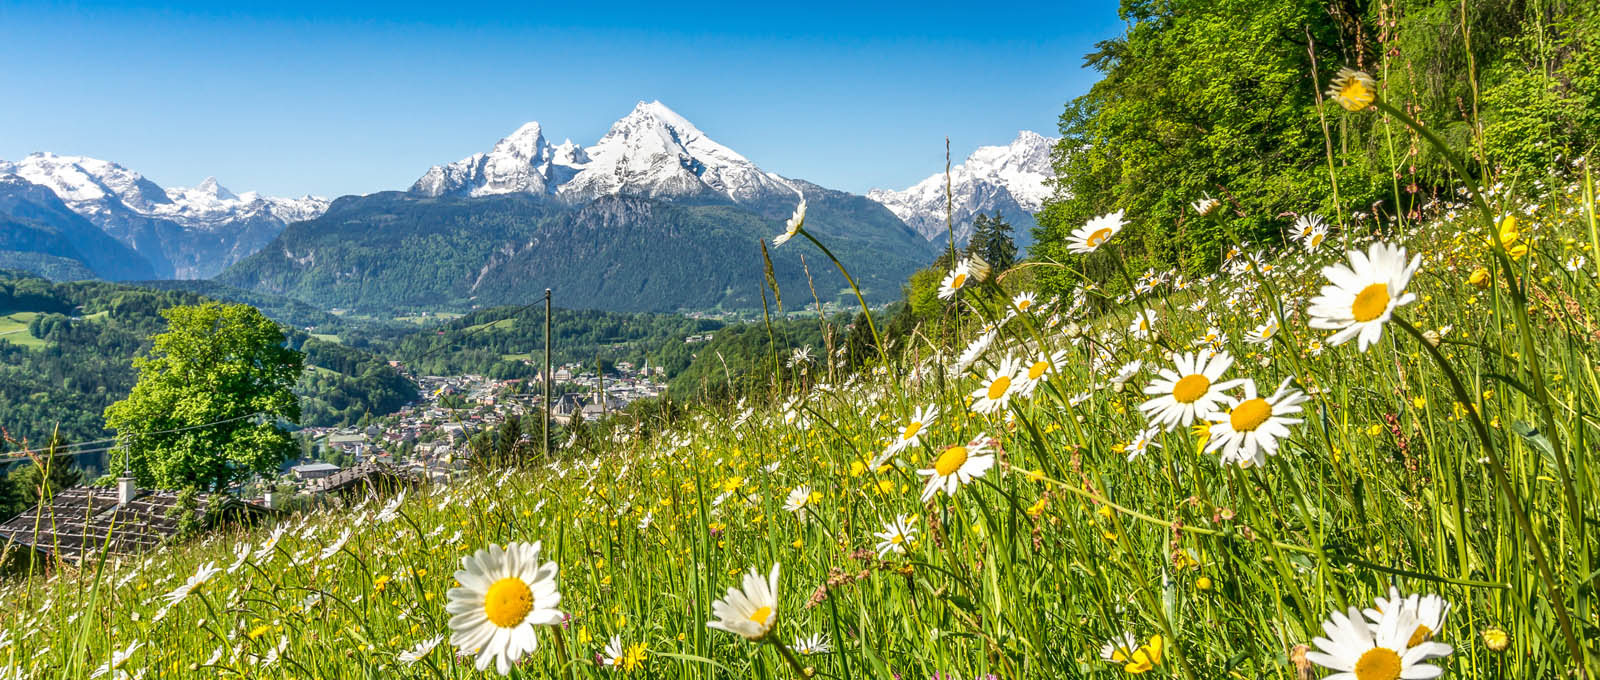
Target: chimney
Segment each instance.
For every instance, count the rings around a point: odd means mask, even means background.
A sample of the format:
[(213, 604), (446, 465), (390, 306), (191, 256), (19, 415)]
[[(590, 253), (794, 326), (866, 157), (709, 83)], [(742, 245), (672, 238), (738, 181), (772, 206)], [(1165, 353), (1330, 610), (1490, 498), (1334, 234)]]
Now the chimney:
[(117, 478), (117, 494), (119, 506), (125, 506), (132, 502), (137, 494), (137, 489), (135, 485), (135, 480), (130, 477), (125, 476)]

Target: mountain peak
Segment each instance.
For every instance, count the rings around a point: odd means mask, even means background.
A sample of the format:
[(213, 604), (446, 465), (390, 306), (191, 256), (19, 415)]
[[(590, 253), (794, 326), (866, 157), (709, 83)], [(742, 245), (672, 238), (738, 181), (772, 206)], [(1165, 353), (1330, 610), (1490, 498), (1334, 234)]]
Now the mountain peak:
[[(977, 214), (999, 212), (1012, 223), (1020, 246), (1030, 239), (1030, 230), (1035, 224), (1032, 214), (1038, 211), (1052, 192), (1047, 182), (1053, 175), (1051, 151), (1056, 141), (1029, 130), (1022, 130), (1009, 144), (977, 147), (962, 163), (950, 169), (951, 202), (957, 242), (970, 239), (973, 219)], [(903, 191), (873, 189), (867, 196), (881, 203), (928, 239), (942, 238), (946, 230), (946, 181), (944, 173), (937, 173)]]
[(434, 196), (447, 194), (477, 196), (511, 193), (553, 194), (565, 200), (581, 201), (609, 195), (720, 199), (742, 204), (778, 193), (788, 196), (799, 192), (789, 181), (758, 168), (746, 158), (709, 138), (688, 120), (659, 101), (639, 101), (629, 113), (613, 123), (604, 136), (592, 146), (582, 148), (568, 140), (552, 146), (537, 123), (528, 123), (503, 139), (487, 154), (477, 154), (448, 165), (434, 166), (411, 186), (412, 192)]
[(193, 191), (217, 200), (237, 200), (239, 197), (221, 185), (214, 176), (208, 176), (199, 184), (193, 188)]

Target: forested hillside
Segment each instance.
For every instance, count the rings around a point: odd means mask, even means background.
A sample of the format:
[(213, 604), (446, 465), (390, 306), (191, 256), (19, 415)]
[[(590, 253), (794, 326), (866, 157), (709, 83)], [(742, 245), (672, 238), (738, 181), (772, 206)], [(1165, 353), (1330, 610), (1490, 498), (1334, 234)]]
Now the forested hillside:
[[(1600, 142), (1600, 15), (1595, 2), (1494, 0), (1489, 2), (1308, 3), (1291, 0), (1126, 0), (1120, 13), (1130, 24), (1125, 36), (1103, 41), (1084, 61), (1104, 76), (1087, 94), (1069, 102), (1060, 120), (1063, 138), (1056, 150), (1057, 197), (1042, 210), (1034, 254), (1076, 267), (1079, 262), (1068, 249), (1069, 233), (1093, 216), (1124, 209), (1129, 222), (1122, 247), (1136, 267), (1179, 265), (1190, 274), (1215, 264), (1234, 239), (1281, 246), (1287, 229), (1299, 215), (1315, 213), (1355, 233), (1369, 233), (1380, 224), (1416, 222), (1424, 205), (1457, 199), (1459, 182), (1438, 153), (1386, 115), (1345, 116), (1322, 94), (1340, 67), (1365, 69), (1382, 83), (1384, 97), (1469, 154), (1470, 169), (1512, 186), (1542, 181)], [(1078, 278), (1067, 270), (1047, 268), (1052, 289), (1062, 289)], [(1194, 205), (1208, 196), (1220, 202), (1208, 216)], [(1113, 271), (1111, 261), (1100, 261), (1091, 278)]]
[[(110, 436), (103, 428), (104, 407), (126, 396), (135, 381), (132, 358), (149, 350), (149, 336), (166, 330), (160, 311), (170, 306), (200, 303), (207, 299), (194, 293), (156, 290), (104, 282), (56, 283), (14, 272), (0, 274), (0, 427), (16, 444), (44, 442), (57, 427), (66, 441), (92, 441)], [(302, 400), (302, 423), (328, 425), (352, 422), (368, 412), (378, 415), (388, 413), (415, 396), (415, 386), (388, 366), (383, 359), (366, 352), (292, 332), (292, 343), (306, 352), (309, 369), (298, 390)]]
[[(339, 199), (320, 219), (293, 225), (259, 253), (235, 265), (217, 279), (221, 283), (290, 297), (324, 308), (345, 308), (380, 317), (412, 310), (457, 310), (527, 303), (554, 287), (563, 306), (626, 312), (761, 308), (760, 286), (765, 276), (760, 244), (782, 230), (782, 219), (734, 205), (674, 204), (636, 197), (605, 197), (577, 207), (519, 194), (475, 198), (427, 197), (393, 192)], [(834, 253), (860, 277), (858, 281), (869, 300), (891, 300), (904, 276), (936, 255), (936, 250), (880, 205), (867, 199), (807, 185), (811, 228), (829, 238)], [(845, 281), (811, 244), (797, 243), (772, 255), (775, 275), (786, 290), (802, 293), (810, 287), (799, 255), (805, 254), (817, 293), (824, 302), (854, 302)], [(781, 210), (794, 209), (787, 196)]]
[[(414, 373), (425, 375), (483, 374), (498, 379), (533, 377), (542, 370), (544, 342), (544, 315), (539, 305), (485, 309), (445, 323), (396, 338), (365, 340), (369, 347), (406, 364)], [(552, 315), (552, 360), (554, 364), (578, 363), (591, 366), (598, 360), (662, 366), (674, 374), (687, 367), (694, 346), (685, 342), (687, 337), (717, 331), (723, 323), (668, 314), (632, 313), (555, 309)]]

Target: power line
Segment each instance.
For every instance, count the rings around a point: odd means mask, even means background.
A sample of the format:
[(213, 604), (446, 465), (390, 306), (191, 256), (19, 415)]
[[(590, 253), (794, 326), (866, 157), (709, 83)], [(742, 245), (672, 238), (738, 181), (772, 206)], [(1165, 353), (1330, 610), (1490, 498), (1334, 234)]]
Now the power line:
[(236, 421), (256, 416), (270, 414), (264, 410), (231, 418), (194, 425), (157, 431), (131, 433), (112, 438), (72, 443), (50, 449), (56, 451), (58, 455), (75, 453), (72, 448), (116, 442), (125, 437), (147, 436), (173, 433), (204, 428)]

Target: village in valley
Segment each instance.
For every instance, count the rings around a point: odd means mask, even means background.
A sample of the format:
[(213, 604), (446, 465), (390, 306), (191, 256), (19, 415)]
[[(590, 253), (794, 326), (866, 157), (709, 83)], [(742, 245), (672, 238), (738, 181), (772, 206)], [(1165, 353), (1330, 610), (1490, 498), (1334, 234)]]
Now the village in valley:
[[(298, 434), (312, 453), (286, 468), (285, 481), (308, 493), (321, 489), (317, 481), (365, 464), (380, 464), (436, 482), (446, 482), (457, 472), (469, 468), (470, 449), (466, 444), (477, 434), (493, 431), (510, 418), (527, 419), (534, 424), (543, 410), (542, 375), (531, 379), (496, 380), (480, 375), (442, 376), (411, 376), (420, 389), (417, 402), (364, 426), (302, 428)], [(603, 374), (577, 364), (562, 365), (551, 372), (552, 392), (550, 419), (554, 425), (566, 427), (575, 420), (592, 423), (618, 412), (636, 400), (660, 397), (667, 389), (664, 369), (647, 365), (638, 366), (626, 361), (615, 364), (613, 372)], [(523, 429), (524, 440), (537, 442), (538, 429)]]

